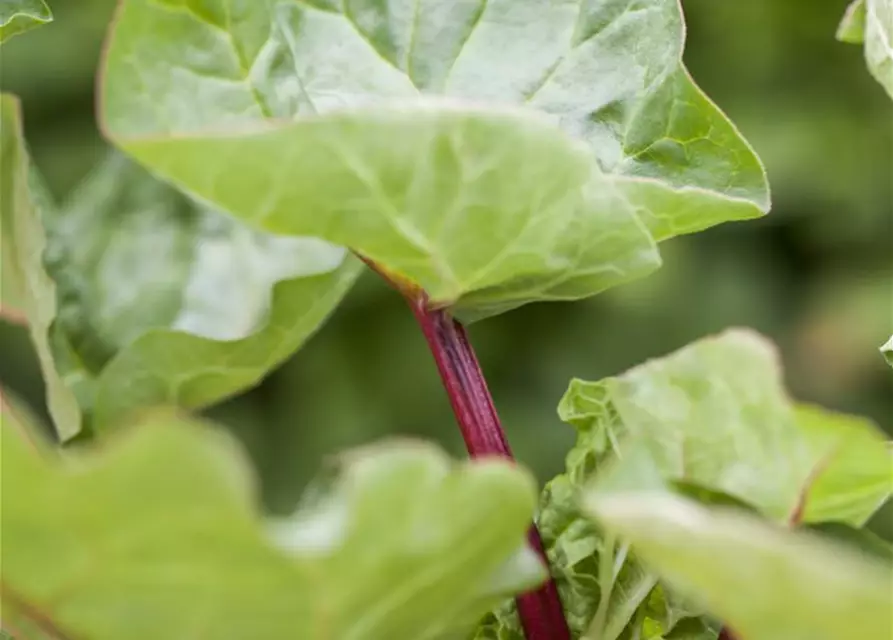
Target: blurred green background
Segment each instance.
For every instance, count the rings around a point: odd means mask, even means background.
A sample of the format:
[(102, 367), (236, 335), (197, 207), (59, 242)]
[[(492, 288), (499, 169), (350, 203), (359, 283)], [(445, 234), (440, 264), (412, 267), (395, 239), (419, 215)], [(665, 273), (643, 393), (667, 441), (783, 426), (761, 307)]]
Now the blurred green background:
[[(563, 469), (563, 456), (573, 440), (573, 431), (558, 421), (554, 409), (572, 375), (596, 380), (730, 326), (752, 326), (779, 344), (790, 390), (800, 399), (870, 416), (893, 433), (893, 375), (877, 351), (893, 328), (893, 107), (864, 68), (861, 48), (836, 42), (833, 35), (847, 0), (685, 0), (689, 30), (686, 60), (695, 79), (736, 123), (766, 163), (773, 194), (773, 213), (759, 221), (728, 225), (662, 245), (666, 265), (653, 277), (580, 303), (532, 305), (473, 326), (471, 334), (516, 455), (544, 480)], [(430, 355), (401, 298), (367, 273), (322, 331), (259, 387), (208, 411), (245, 443), (258, 467), (268, 508), (287, 511), (328, 454), (382, 437), (416, 435), (437, 440), (460, 456), (464, 450)], [(35, 159), (57, 197), (62, 199), (106, 151), (93, 119), (94, 76), (103, 34), (113, 8), (113, 0), (49, 0), (57, 22), (3, 46), (1, 86), (23, 98), (27, 136)], [(43, 393), (36, 360), (23, 328), (0, 324), (0, 382), (41, 410)]]

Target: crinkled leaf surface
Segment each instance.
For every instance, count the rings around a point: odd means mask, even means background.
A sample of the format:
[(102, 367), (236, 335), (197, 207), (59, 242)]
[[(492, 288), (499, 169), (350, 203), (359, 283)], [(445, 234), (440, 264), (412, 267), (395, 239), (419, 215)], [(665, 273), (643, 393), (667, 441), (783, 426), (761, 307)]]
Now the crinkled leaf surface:
[(0, 44), (14, 36), (52, 21), (52, 14), (49, 8), (43, 0), (0, 0)]
[(130, 154), (180, 186), (258, 226), (274, 232), (315, 236), (355, 249), (425, 288), (437, 304), (451, 305), (466, 318), (485, 316), (534, 300), (580, 298), (657, 268), (656, 241), (725, 221), (758, 216), (768, 208), (768, 190), (760, 162), (728, 120), (694, 85), (681, 63), (684, 28), (677, 0), (490, 0), (348, 1), (124, 0), (108, 43), (102, 90), (102, 118), (107, 135)]
[(650, 361), (620, 376), (593, 383), (574, 380), (559, 409), (564, 419), (586, 427), (590, 437), (613, 443), (624, 437), (639, 438), (657, 463), (658, 480), (684, 480), (730, 494), (775, 520), (812, 522), (836, 520), (860, 526), (888, 497), (893, 486), (892, 459), (880, 432), (868, 420), (829, 412), (814, 407), (793, 405), (784, 391), (778, 359), (773, 346), (755, 333), (733, 329), (717, 337), (702, 340), (661, 359)]
[(48, 457), (27, 443), (14, 416), (4, 413), (2, 424), (3, 482), (12, 488), (2, 494), (3, 606), (19, 620), (66, 638), (153, 640), (204, 637), (233, 640), (434, 638), (460, 623), (483, 615), (495, 597), (533, 586), (544, 577), (541, 566), (518, 557), (535, 503), (535, 481), (519, 467), (498, 461), (452, 464), (437, 448), (413, 443), (383, 445), (349, 454), (337, 482), (272, 534), (256, 515), (245, 465), (229, 441), (205, 427), (157, 415), (137, 429), (108, 439), (103, 450), (83, 451), (65, 458)]
[(804, 532), (793, 532), (741, 512), (707, 508), (671, 494), (594, 490), (587, 495), (586, 505), (607, 529), (630, 541), (645, 562), (683, 592), (704, 603), (742, 637), (751, 640), (846, 640), (850, 638), (883, 638), (889, 635), (893, 604), (890, 595), (893, 584), (893, 568)]
[[(31, 166), (22, 135), (20, 112), (20, 106), (16, 98), (8, 94), (0, 94), (0, 207), (0, 224), (2, 228), (2, 253), (3, 285), (14, 286), (20, 309), (27, 317), (31, 336), (37, 352), (46, 387), (48, 407), (60, 437), (67, 438), (75, 435), (80, 427), (80, 413), (76, 399), (57, 372), (49, 340), (50, 327), (57, 313), (56, 286), (46, 273), (42, 260), (47, 238), (39, 218), (52, 208), (49, 197)], [(4, 304), (8, 296), (4, 293)]]
[(864, 44), (866, 63), (870, 72), (893, 99), (893, 0), (855, 0), (848, 7), (837, 31), (837, 37), (840, 41), (856, 44)]
[(361, 266), (341, 248), (313, 238), (275, 236), (249, 228), (212, 208), (193, 202), (117, 153), (108, 158), (57, 213), (43, 217), (49, 239), (45, 261), (59, 292), (58, 318), (53, 328), (58, 366), (75, 390), (95, 429), (105, 429), (134, 408), (165, 403), (198, 408), (254, 384), (272, 368), (291, 354), (316, 330), (349, 289)]
[[(603, 485), (618, 491), (669, 490), (692, 497), (704, 503), (763, 514), (780, 521), (839, 522), (859, 526), (885, 501), (893, 487), (893, 465), (881, 434), (869, 421), (792, 403), (784, 392), (777, 356), (768, 341), (749, 331), (732, 330), (599, 382), (572, 381), (559, 407), (559, 416), (578, 430), (578, 441), (567, 457), (567, 472), (550, 481), (543, 493), (537, 519), (570, 623), (578, 637), (585, 633), (600, 640), (633, 637), (716, 638), (719, 630), (702, 620), (703, 608), (664, 588), (623, 540), (611, 540), (579, 507), (579, 491), (598, 474)], [(520, 638), (511, 608), (506, 607), (493, 613), (481, 631), (481, 638)]]

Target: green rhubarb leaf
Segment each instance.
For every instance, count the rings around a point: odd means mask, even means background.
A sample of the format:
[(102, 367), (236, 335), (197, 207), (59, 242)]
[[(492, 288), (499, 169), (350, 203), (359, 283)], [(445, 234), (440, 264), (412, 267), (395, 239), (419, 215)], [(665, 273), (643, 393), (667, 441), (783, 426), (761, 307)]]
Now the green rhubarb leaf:
[(766, 212), (769, 202), (764, 172), (754, 153), (722, 113), (696, 88), (681, 62), (685, 26), (676, 0), (649, 0), (635, 4), (610, 0), (486, 0), (440, 1), (305, 0), (261, 3), (125, 0), (110, 35), (101, 90), (101, 117), (106, 134), (121, 148), (175, 184), (257, 226), (277, 233), (315, 236), (351, 248), (424, 288), (436, 304), (450, 305), (467, 320), (492, 314), (532, 301), (581, 298), (652, 271), (660, 264), (654, 241)]
[(114, 153), (94, 172), (57, 213), (43, 217), (49, 237), (45, 262), (58, 287), (59, 307), (55, 325), (57, 366), (74, 387), (93, 428), (106, 429), (135, 409), (153, 405), (170, 404), (192, 408), (202, 407), (257, 383), (268, 371), (288, 357), (316, 330), (347, 291), (360, 271), (360, 263), (343, 249), (314, 238), (280, 237), (253, 230), (205, 205), (193, 202), (120, 155)]
[(839, 41), (856, 44), (863, 44), (867, 67), (876, 80), (882, 85), (889, 95), (893, 99), (893, 0), (855, 0), (848, 7), (837, 31), (837, 37)]
[(641, 492), (596, 488), (587, 493), (585, 505), (605, 528), (631, 543), (645, 562), (684, 594), (703, 603), (740, 637), (756, 640), (844, 640), (850, 638), (883, 638), (889, 633), (893, 567), (805, 532), (794, 532), (742, 512), (707, 508), (669, 493)]
[[(640, 606), (658, 583), (656, 576), (642, 567), (628, 546), (605, 538), (596, 525), (579, 507), (579, 492), (595, 470), (619, 455), (622, 437), (621, 426), (609, 405), (589, 397), (581, 398), (580, 412), (600, 412), (601, 424), (606, 428), (597, 430), (577, 421), (578, 443), (567, 455), (567, 472), (551, 480), (543, 490), (536, 520), (573, 637), (582, 637), (596, 619), (599, 626), (598, 640), (615, 640), (621, 638)], [(478, 630), (478, 640), (524, 640), (513, 603), (507, 603), (490, 614)], [(574, 420), (565, 414), (564, 419)]]
[(893, 335), (883, 346), (882, 346), (880, 350), (887, 363), (893, 366)]
[(656, 462), (656, 467), (641, 466), (642, 477), (629, 477), (631, 483), (653, 487), (665, 481), (688, 481), (727, 494), (756, 508), (760, 513), (779, 521), (814, 522), (834, 520), (861, 526), (889, 496), (893, 484), (890, 454), (880, 431), (868, 420), (834, 413), (814, 407), (793, 405), (784, 391), (777, 354), (768, 342), (752, 332), (733, 330), (713, 338), (702, 340), (662, 359), (650, 361), (622, 375), (595, 383), (573, 381), (559, 408), (564, 418), (585, 426), (586, 438), (638, 438)]
[[(49, 337), (51, 325), (57, 314), (56, 286), (47, 274), (42, 261), (47, 239), (40, 219), (52, 209), (49, 197), (38, 176), (32, 169), (23, 137), (19, 101), (9, 94), (0, 94), (0, 194), (0, 223), (2, 230), (0, 253), (2, 257), (3, 287), (10, 286), (19, 309), (27, 317), (30, 334), (38, 356), (46, 387), (48, 408), (61, 438), (71, 438), (80, 429), (80, 413), (76, 398), (56, 370)], [(3, 293), (4, 307), (8, 300), (8, 293)]]
[(52, 21), (52, 14), (49, 8), (43, 0), (0, 0), (0, 44), (12, 37)]
[(211, 637), (219, 640), (349, 639), (440, 638), (482, 615), (498, 596), (535, 586), (544, 577), (542, 567), (519, 554), (535, 501), (535, 482), (526, 471), (498, 460), (454, 465), (436, 447), (412, 443), (381, 445), (349, 454), (335, 483), (287, 521), (272, 526), (258, 520), (246, 463), (228, 439), (207, 427), (155, 413), (146, 423), (107, 440), (101, 450), (79, 450), (63, 458), (36, 449), (17, 432), (18, 420), (5, 409), (2, 423), (3, 481), (16, 489), (2, 492), (3, 618), (44, 631), (49, 637), (148, 640)]
[[(657, 575), (640, 563), (635, 552), (622, 540), (612, 540), (579, 507), (579, 492), (595, 477), (615, 491), (673, 491), (705, 504), (786, 521), (813, 523), (834, 521), (860, 527), (888, 497), (893, 486), (891, 458), (881, 433), (867, 420), (792, 403), (785, 393), (776, 354), (768, 341), (748, 331), (732, 330), (600, 382), (572, 381), (559, 406), (559, 416), (578, 431), (577, 443), (567, 456), (567, 471), (548, 483), (542, 495), (537, 520), (570, 623), (577, 637), (586, 633), (601, 640), (635, 637), (665, 638), (684, 633), (714, 639), (719, 631), (701, 617), (705, 609), (659, 584)], [(513, 629), (512, 609), (504, 607), (489, 618), (490, 636)], [(664, 613), (655, 614), (655, 592), (663, 592)]]

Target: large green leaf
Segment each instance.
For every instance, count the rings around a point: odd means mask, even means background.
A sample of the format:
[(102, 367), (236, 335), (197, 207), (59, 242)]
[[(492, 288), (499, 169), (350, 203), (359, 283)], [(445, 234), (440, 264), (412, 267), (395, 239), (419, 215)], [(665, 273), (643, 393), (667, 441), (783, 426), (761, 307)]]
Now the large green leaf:
[(157, 414), (139, 428), (108, 439), (103, 450), (82, 451), (62, 459), (49, 459), (25, 441), (18, 418), (5, 410), (2, 422), (3, 469), (2, 542), (4, 620), (22, 620), (45, 631), (57, 628), (60, 637), (96, 640), (145, 640), (195, 638), (276, 640), (433, 638), (479, 618), (496, 599), (539, 583), (544, 570), (524, 549), (526, 529), (535, 503), (535, 483), (526, 471), (502, 461), (468, 462), (455, 466), (437, 449), (424, 444), (398, 443), (368, 448), (346, 455), (339, 478), (287, 521), (271, 530), (257, 519), (246, 465), (228, 440), (208, 428)]
[(848, 7), (837, 31), (837, 38), (844, 42), (864, 45), (866, 63), (870, 72), (893, 99), (893, 0), (854, 0)]
[(313, 333), (342, 298), (360, 271), (360, 263), (340, 248), (312, 238), (280, 237), (256, 231), (208, 207), (191, 201), (116, 153), (102, 164), (58, 213), (42, 218), (50, 237), (45, 260), (59, 291), (60, 305), (54, 331), (58, 365), (78, 391), (78, 396), (97, 430), (106, 428), (132, 409), (157, 404), (174, 404), (187, 407), (201, 407), (258, 382), (262, 376), (296, 350)]
[(782, 521), (810, 522), (836, 520), (860, 526), (887, 499), (893, 486), (891, 458), (880, 431), (867, 420), (791, 403), (785, 392), (775, 349), (759, 335), (734, 329), (714, 338), (704, 339), (666, 357), (646, 363), (622, 375), (593, 383), (575, 380), (560, 404), (561, 417), (583, 428), (588, 437), (613, 442), (630, 437), (639, 438), (652, 454), (660, 480), (683, 480), (726, 493), (753, 506), (768, 517)]
[(871, 561), (868, 557), (802, 532), (792, 532), (738, 511), (712, 510), (668, 493), (595, 490), (587, 495), (586, 505), (605, 527), (630, 542), (644, 560), (681, 591), (703, 603), (730, 626), (740, 637), (749, 640), (848, 640), (852, 638), (888, 638), (893, 606), (890, 595), (893, 585), (893, 566)]
[(52, 14), (49, 8), (43, 0), (0, 0), (0, 44), (14, 36), (52, 21)]
[(125, 0), (109, 38), (102, 89), (102, 118), (107, 135), (126, 151), (176, 184), (255, 224), (274, 232), (317, 236), (357, 250), (425, 288), (436, 304), (451, 305), (468, 320), (535, 300), (580, 298), (651, 271), (660, 264), (654, 242), (726, 221), (758, 216), (768, 208), (768, 192), (762, 165), (732, 125), (692, 82), (681, 63), (684, 26), (676, 0), (581, 0), (345, 1), (314, 0), (251, 3), (242, 1)]
[[(716, 638), (718, 630), (700, 618), (703, 608), (662, 587), (653, 571), (644, 568), (626, 542), (605, 534), (579, 507), (579, 491), (597, 475), (616, 490), (673, 490), (708, 504), (759, 512), (781, 521), (844, 522), (859, 526), (888, 498), (893, 484), (891, 458), (880, 432), (868, 421), (790, 402), (783, 388), (776, 354), (767, 341), (748, 331), (732, 330), (714, 338), (705, 339), (668, 356), (644, 364), (621, 375), (596, 382), (573, 380), (559, 407), (559, 416), (578, 430), (578, 441), (567, 457), (567, 472), (550, 481), (543, 492), (537, 519), (569, 620), (576, 634), (604, 640), (631, 637), (681, 637)], [(493, 613), (480, 633), (482, 638), (521, 638), (510, 606)], [(656, 613), (658, 593), (663, 613)]]
[[(42, 214), (52, 208), (49, 199), (38, 177), (32, 170), (22, 135), (19, 100), (8, 94), (0, 94), (0, 207), (0, 224), (2, 228), (2, 256), (3, 286), (15, 287), (15, 299), (28, 319), (31, 336), (37, 352), (46, 387), (48, 408), (61, 438), (71, 437), (79, 431), (80, 413), (76, 399), (56, 370), (49, 340), (49, 331), (57, 311), (55, 283), (47, 275), (42, 260), (46, 242), (44, 230), (40, 220)], [(4, 293), (4, 304), (8, 296)]]

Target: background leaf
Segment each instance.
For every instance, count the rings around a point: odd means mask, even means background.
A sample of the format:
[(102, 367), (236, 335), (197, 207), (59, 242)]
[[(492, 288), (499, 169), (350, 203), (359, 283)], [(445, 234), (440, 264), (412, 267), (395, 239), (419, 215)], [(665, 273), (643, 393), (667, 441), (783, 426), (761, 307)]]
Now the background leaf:
[(60, 437), (69, 439), (80, 430), (80, 414), (76, 399), (56, 370), (49, 341), (49, 330), (57, 310), (55, 283), (48, 277), (42, 262), (46, 239), (40, 220), (41, 210), (47, 210), (51, 205), (38, 177), (31, 167), (22, 134), (19, 101), (9, 94), (0, 94), (0, 189), (4, 196), (0, 201), (0, 222), (3, 226), (2, 241), (2, 254), (3, 284), (13, 284), (21, 298), (19, 302), (28, 320), (30, 335), (36, 349), (46, 387), (48, 408)]
[(653, 486), (650, 476), (657, 472), (659, 483), (669, 479), (694, 482), (736, 497), (773, 519), (805, 521), (839, 520), (859, 526), (887, 499), (893, 486), (889, 453), (880, 432), (869, 421), (806, 406), (794, 407), (785, 393), (775, 350), (766, 340), (751, 332), (733, 329), (717, 337), (701, 340), (666, 357), (643, 364), (618, 377), (595, 383), (573, 382), (558, 409), (565, 420), (590, 421), (594, 436), (605, 439), (621, 430), (649, 450), (658, 467), (656, 471), (643, 467), (644, 477), (632, 481)]
[(60, 305), (53, 331), (58, 366), (73, 384), (94, 428), (105, 429), (140, 407), (169, 404), (193, 408), (204, 406), (252, 385), (293, 352), (318, 328), (354, 282), (361, 265), (341, 248), (312, 238), (278, 237), (253, 230), (207, 206), (190, 201), (125, 158), (113, 153), (56, 213), (42, 217), (49, 236), (45, 263), (58, 286)]
[(52, 14), (49, 8), (43, 0), (1, 0), (0, 5), (0, 43), (14, 36), (52, 21)]
[(535, 300), (580, 298), (651, 271), (658, 265), (653, 242), (729, 220), (758, 216), (768, 208), (768, 192), (760, 162), (729, 122), (696, 88), (680, 63), (684, 27), (677, 2), (652, 0), (636, 10), (621, 2), (469, 1), (453, 4), (351, 1), (341, 6), (327, 2), (238, 5), (227, 2), (196, 7), (187, 3), (128, 0), (119, 13), (106, 58), (102, 113), (107, 134), (124, 149), (183, 188), (274, 232), (317, 236), (356, 249), (424, 287), (438, 304), (452, 305), (467, 319), (493, 314)]
[(742, 637), (754, 640), (843, 640), (854, 636), (882, 638), (889, 631), (891, 570), (858, 554), (805, 533), (787, 531), (737, 511), (711, 510), (684, 499), (660, 493), (594, 492), (588, 493), (587, 506), (605, 527), (630, 541), (646, 562), (679, 589), (704, 603)]
[(870, 72), (893, 99), (893, 2), (889, 0), (855, 0), (848, 7), (837, 31), (837, 38), (844, 42), (864, 45), (866, 63)]
[[(559, 406), (559, 417), (576, 428), (579, 439), (566, 458), (567, 472), (548, 482), (542, 495), (537, 520), (573, 632), (602, 640), (631, 637), (672, 637), (674, 631), (715, 638), (719, 630), (698, 619), (705, 613), (702, 604), (688, 601), (658, 582), (658, 576), (639, 561), (634, 547), (599, 528), (579, 506), (580, 491), (598, 477), (603, 491), (673, 491), (709, 505), (793, 523), (834, 522), (862, 526), (893, 491), (890, 455), (881, 433), (867, 420), (790, 402), (784, 389), (777, 357), (771, 343), (751, 331), (731, 330), (596, 383), (573, 379)], [(492, 637), (514, 630), (513, 611), (508, 607), (494, 613), (484, 630)]]
[(245, 466), (229, 441), (201, 426), (157, 414), (140, 427), (108, 441), (105, 450), (80, 451), (63, 459), (48, 459), (24, 440), (16, 418), (5, 408), (2, 423), (4, 480), (17, 488), (2, 495), (3, 605), (46, 631), (50, 625), (70, 636), (95, 640), (192, 638), (199, 633), (222, 639), (430, 638), (474, 620), (505, 594), (533, 586), (543, 578), (541, 566), (518, 557), (534, 504), (535, 484), (520, 467), (497, 461), (452, 465), (438, 449), (422, 444), (387, 444), (349, 454), (337, 481), (310, 504), (268, 533), (256, 516)]

